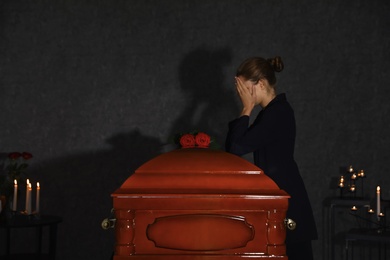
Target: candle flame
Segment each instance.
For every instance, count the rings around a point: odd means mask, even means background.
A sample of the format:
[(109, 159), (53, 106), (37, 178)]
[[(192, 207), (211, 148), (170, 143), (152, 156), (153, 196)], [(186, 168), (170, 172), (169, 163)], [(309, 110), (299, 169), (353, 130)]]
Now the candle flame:
[(339, 187), (343, 188), (344, 186), (344, 176), (340, 176), (340, 178)]
[(40, 187), (40, 185), (38, 181), (37, 183), (37, 189), (41, 188)]
[(27, 179), (27, 185), (30, 183), (29, 179)]
[(16, 186), (17, 184), (17, 180), (15, 178), (14, 183)]
[(377, 186), (377, 192), (380, 192), (380, 186)]

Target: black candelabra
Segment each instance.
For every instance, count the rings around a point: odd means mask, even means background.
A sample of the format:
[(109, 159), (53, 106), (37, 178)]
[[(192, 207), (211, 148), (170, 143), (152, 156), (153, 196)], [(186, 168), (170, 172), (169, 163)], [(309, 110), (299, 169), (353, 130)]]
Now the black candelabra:
[(340, 191), (340, 198), (346, 197), (350, 197), (354, 198), (358, 197), (357, 194), (359, 192), (361, 193), (361, 197), (364, 197), (364, 180), (366, 177), (364, 170), (355, 171), (351, 164), (348, 168), (344, 174), (340, 176), (338, 187)]
[[(387, 230), (388, 230), (388, 228), (386, 224), (385, 214), (384, 214), (379, 205), (379, 211), (377, 208), (376, 212), (372, 209), (371, 205), (365, 205), (360, 209), (365, 211), (363, 212), (359, 212), (358, 214), (359, 209), (355, 206), (350, 207), (351, 213), (356, 219), (358, 221), (359, 227), (366, 227), (370, 226), (377, 230), (378, 233), (381, 233)], [(378, 209), (378, 204), (377, 207)]]

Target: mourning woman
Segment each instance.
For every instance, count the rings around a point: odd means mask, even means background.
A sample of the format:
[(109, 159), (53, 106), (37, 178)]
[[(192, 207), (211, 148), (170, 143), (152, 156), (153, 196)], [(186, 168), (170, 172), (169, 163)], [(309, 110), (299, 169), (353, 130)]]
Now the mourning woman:
[[(286, 247), (289, 260), (313, 260), (311, 241), (317, 239), (317, 232), (312, 210), (305, 186), (294, 158), (294, 152), (296, 129), (294, 113), (284, 93), (277, 94), (275, 72), (281, 72), (284, 66), (280, 57), (269, 59), (254, 57), (246, 60), (238, 67), (235, 79), (237, 91), (242, 103), (242, 110), (240, 116), (229, 123), (229, 129), (226, 141), (226, 151), (240, 156), (249, 153), (253, 153), (255, 164), (264, 171), (266, 175), (273, 179), (279, 187), (287, 192), (290, 196), (287, 217), (295, 221), (297, 225), (295, 230), (287, 230)], [(250, 116), (256, 105), (262, 108), (252, 124), (250, 125)]]

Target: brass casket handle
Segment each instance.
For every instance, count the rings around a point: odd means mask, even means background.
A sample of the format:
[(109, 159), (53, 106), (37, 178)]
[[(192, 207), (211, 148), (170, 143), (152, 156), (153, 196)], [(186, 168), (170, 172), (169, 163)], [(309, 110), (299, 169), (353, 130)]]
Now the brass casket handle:
[(116, 219), (109, 219), (107, 218), (103, 220), (101, 224), (101, 227), (106, 230), (106, 229), (113, 228), (115, 227), (115, 223)]
[(295, 221), (291, 219), (287, 218), (286, 217), (285, 222), (286, 227), (290, 230), (294, 230), (296, 229), (296, 225), (297, 225)]
[(114, 228), (115, 226), (116, 219), (114, 218), (110, 218), (114, 213), (114, 209), (112, 209), (111, 212), (111, 216), (108, 218), (106, 218), (102, 221), (101, 226), (102, 228), (106, 230), (110, 228)]

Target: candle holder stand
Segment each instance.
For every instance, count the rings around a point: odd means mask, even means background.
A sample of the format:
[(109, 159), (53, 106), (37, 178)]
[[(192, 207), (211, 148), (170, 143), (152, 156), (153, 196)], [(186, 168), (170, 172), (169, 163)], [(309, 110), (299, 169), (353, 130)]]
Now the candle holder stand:
[(30, 219), (39, 219), (40, 217), (40, 216), (39, 212), (35, 211), (30, 213), (30, 214), (26, 212), (28, 211), (20, 211), (19, 214), (20, 215), (24, 217), (26, 217)]
[(366, 177), (365, 172), (364, 174), (364, 170), (360, 170), (358, 174), (357, 175), (359, 179), (360, 177), (361, 183), (361, 196), (364, 197), (364, 180)]
[(28, 214), (24, 211), (8, 211), (6, 214), (5, 219), (1, 220), (9, 224), (16, 223), (27, 220), (36, 220), (40, 219), (40, 215), (38, 212), (34, 212), (30, 214)]
[(385, 222), (384, 217), (380, 217), (378, 221), (378, 228), (377, 230), (378, 234), (383, 233), (387, 230), (386, 224), (386, 220)]
[[(352, 166), (349, 166), (346, 171), (346, 174), (341, 176), (339, 182), (338, 186), (340, 190), (340, 198), (346, 197), (355, 199), (360, 197), (364, 199), (364, 180), (366, 176), (363, 169), (358, 172), (355, 171)], [(347, 187), (347, 193), (343, 192), (345, 187), (346, 189)], [(358, 192), (361, 193), (361, 196), (357, 196)], [(361, 181), (358, 180), (360, 179)]]
[(342, 200), (343, 196), (343, 193), (344, 187), (339, 187), (340, 193), (340, 197)]
[(383, 214), (377, 218), (377, 232), (378, 234), (383, 233), (387, 230), (386, 221), (385, 222), (385, 217)]
[(369, 228), (379, 234), (386, 232), (388, 228), (386, 224), (386, 218), (385, 214), (381, 213), (377, 213), (372, 210), (369, 206), (364, 206), (364, 208), (368, 208), (366, 215), (367, 216), (362, 216), (361, 211), (359, 214), (359, 210), (357, 207), (353, 206), (351, 209), (350, 214), (356, 218), (359, 228)]

